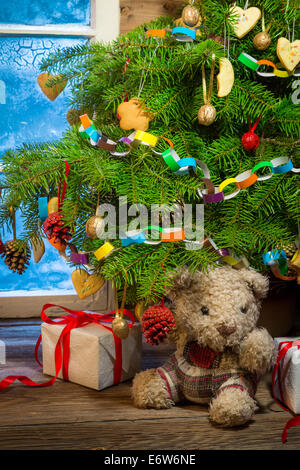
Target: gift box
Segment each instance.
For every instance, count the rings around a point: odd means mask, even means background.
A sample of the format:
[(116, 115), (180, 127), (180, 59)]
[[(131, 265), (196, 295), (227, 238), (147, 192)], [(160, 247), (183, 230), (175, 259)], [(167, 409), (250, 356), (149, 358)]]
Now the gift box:
[(296, 414), (300, 414), (300, 348), (299, 350), (300, 341), (299, 337), (292, 338), (280, 337), (274, 339), (278, 354), (286, 347), (286, 352), (282, 355), (277, 374), (277, 380), (275, 381), (274, 388), (275, 397), (292, 411)]
[[(139, 371), (141, 366), (142, 344), (141, 323), (134, 323), (130, 329), (129, 336), (122, 341), (118, 339), (120, 345), (117, 349), (114, 336), (111, 330), (111, 323), (106, 323), (104, 320), (102, 325), (93, 323), (71, 330), (69, 340), (68, 380), (75, 383), (94, 389), (99, 390), (112, 386), (116, 383), (115, 374), (114, 375), (116, 362), (121, 360), (122, 368), (118, 382), (129, 380)], [(65, 325), (56, 324), (42, 323), (42, 334), (43, 371), (45, 375), (55, 376), (55, 351), (56, 347)], [(58, 377), (63, 379), (63, 370), (60, 370)], [(110, 328), (105, 328), (105, 325)]]

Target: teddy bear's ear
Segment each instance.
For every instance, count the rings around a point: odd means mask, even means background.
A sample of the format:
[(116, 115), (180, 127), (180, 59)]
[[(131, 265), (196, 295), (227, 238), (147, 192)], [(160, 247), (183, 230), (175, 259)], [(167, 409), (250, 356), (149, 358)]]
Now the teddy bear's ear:
[(169, 290), (168, 290), (166, 294), (168, 298), (172, 301), (173, 301), (180, 295), (182, 291), (188, 291), (191, 287), (193, 283), (194, 279), (194, 277), (187, 268), (184, 267), (177, 271), (172, 277), (171, 286)]
[(258, 299), (262, 299), (266, 297), (268, 292), (269, 286), (269, 282), (268, 278), (264, 276), (255, 270), (253, 269), (241, 269), (239, 272), (241, 276), (253, 291), (255, 295)]

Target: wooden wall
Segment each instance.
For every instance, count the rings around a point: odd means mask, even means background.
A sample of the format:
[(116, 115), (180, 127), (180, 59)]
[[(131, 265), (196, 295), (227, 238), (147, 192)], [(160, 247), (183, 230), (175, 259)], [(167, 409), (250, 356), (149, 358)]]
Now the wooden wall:
[(178, 11), (183, 4), (183, 0), (120, 0), (120, 33), (124, 34), (141, 24), (145, 23), (159, 16), (168, 15), (172, 15), (178, 17)]

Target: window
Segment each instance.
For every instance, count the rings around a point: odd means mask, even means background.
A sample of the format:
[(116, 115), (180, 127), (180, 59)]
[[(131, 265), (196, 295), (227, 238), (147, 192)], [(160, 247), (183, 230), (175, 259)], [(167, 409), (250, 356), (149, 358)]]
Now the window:
[[(119, 31), (119, 0), (12, 0), (3, 4), (0, 12), (0, 157), (7, 150), (26, 143), (59, 139), (68, 124), (66, 118), (67, 108), (68, 87), (52, 102), (42, 92), (37, 82), (40, 61), (51, 52), (64, 47), (97, 40), (110, 40), (116, 37)], [(39, 314), (42, 301), (40, 297), (52, 295), (51, 302), (56, 303), (74, 301), (74, 292), (71, 280), (71, 270), (51, 245), (47, 243), (45, 255), (37, 265), (32, 259), (30, 265), (22, 276), (9, 270), (1, 259), (0, 264), (0, 316), (30, 316)], [(17, 231), (22, 231), (21, 218), (17, 214)], [(12, 234), (6, 233), (2, 240), (6, 241), (12, 238)], [(61, 300), (61, 294), (69, 294), (70, 299)], [(18, 311), (22, 305), (22, 312)]]

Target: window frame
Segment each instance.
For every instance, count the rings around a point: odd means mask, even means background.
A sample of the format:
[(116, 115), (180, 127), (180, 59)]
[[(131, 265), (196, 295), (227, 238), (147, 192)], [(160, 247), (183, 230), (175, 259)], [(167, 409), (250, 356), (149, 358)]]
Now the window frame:
[[(59, 36), (86, 37), (92, 42), (97, 42), (99, 41), (108, 42), (115, 39), (119, 35), (120, 29), (120, 9), (119, 0), (90, 0), (90, 25), (86, 26), (71, 24), (50, 25), (40, 26), (17, 24), (0, 24), (0, 36), (12, 37), (15, 36)], [(0, 296), (0, 318), (14, 318), (39, 317), (41, 313), (41, 307), (46, 303), (61, 304), (66, 307), (77, 309), (89, 309), (104, 312), (112, 310), (112, 288), (110, 283), (106, 283), (104, 287), (97, 293), (90, 297), (84, 300), (80, 300), (77, 295), (64, 294), (58, 295), (47, 294), (45, 289), (45, 296), (37, 296), (33, 295), (12, 297), (8, 296)]]

